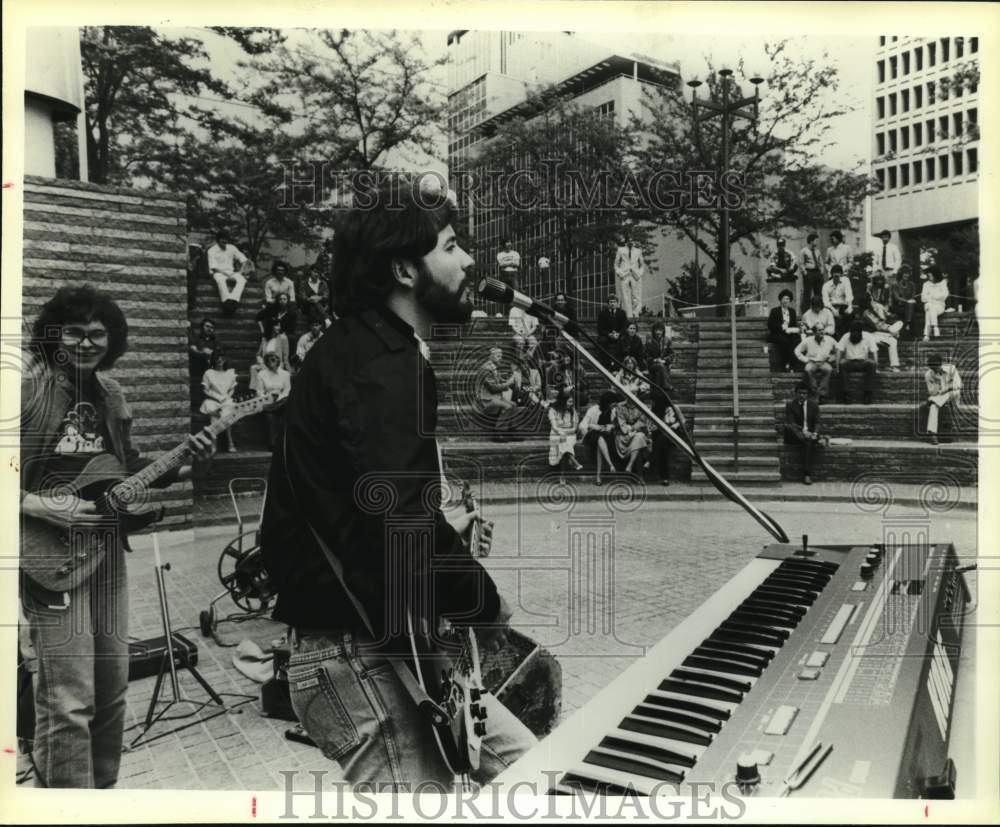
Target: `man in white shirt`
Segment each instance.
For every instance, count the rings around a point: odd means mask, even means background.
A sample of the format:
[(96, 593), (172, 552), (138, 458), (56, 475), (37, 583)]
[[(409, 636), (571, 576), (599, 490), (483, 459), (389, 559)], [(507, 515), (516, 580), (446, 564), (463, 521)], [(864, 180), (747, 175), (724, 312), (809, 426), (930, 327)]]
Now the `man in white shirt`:
[(527, 313), (521, 308), (515, 306), (510, 309), (508, 323), (514, 333), (513, 342), (518, 353), (523, 353), (524, 358), (533, 358), (538, 344), (535, 332), (539, 324), (539, 319)]
[(841, 377), (842, 385), (842, 403), (850, 404), (850, 390), (847, 373), (860, 372), (864, 373), (864, 403), (870, 405), (874, 388), (877, 360), (877, 345), (872, 337), (864, 332), (862, 322), (856, 321), (851, 324), (849, 332), (844, 334), (837, 344), (836, 357), (836, 369), (843, 372)]
[(501, 281), (515, 289), (518, 289), (518, 279), (521, 260), (519, 252), (513, 249), (511, 240), (504, 240), (502, 249), (497, 253), (497, 261), (499, 269), (499, 276)]
[(284, 261), (274, 261), (272, 268), (272, 276), (267, 279), (264, 286), (265, 300), (266, 304), (275, 304), (280, 293), (288, 295), (290, 305), (296, 304), (295, 287), (293, 280), (288, 277), (288, 268)]
[(241, 271), (247, 258), (236, 246), (230, 243), (231, 237), (225, 229), (216, 232), (216, 242), (207, 250), (207, 261), (210, 274), (217, 284), (220, 299), (226, 312), (231, 313), (236, 310), (246, 284), (246, 278)]
[(851, 261), (851, 248), (845, 243), (843, 235), (840, 231), (836, 230), (831, 233), (831, 238), (832, 246), (827, 249), (826, 256), (826, 263), (828, 275), (832, 276), (832, 268), (840, 265), (842, 274), (850, 269)]
[(851, 319), (853, 311), (853, 291), (850, 281), (843, 276), (843, 271), (840, 265), (832, 265), (831, 270), (831, 279), (824, 284), (822, 290), (823, 303), (834, 315), (836, 326), (836, 337), (842, 335)]
[(943, 407), (948, 406), (954, 419), (954, 407), (959, 403), (962, 387), (961, 377), (954, 364), (944, 364), (940, 355), (933, 353), (927, 357), (928, 368), (924, 375), (928, 397), (924, 404), (928, 409), (927, 429), (932, 444), (938, 444), (939, 413)]
[(881, 243), (876, 245), (873, 251), (873, 264), (876, 272), (880, 272), (888, 276), (897, 272), (901, 264), (901, 257), (899, 249), (891, 240), (891, 234), (889, 230), (884, 230), (873, 237), (880, 239)]
[(802, 315), (800, 329), (802, 339), (809, 338), (813, 330), (818, 326), (823, 328), (825, 334), (832, 336), (835, 331), (835, 318), (833, 312), (828, 308), (824, 306), (821, 294), (817, 294), (812, 297), (809, 309)]
[(813, 331), (813, 335), (799, 343), (795, 351), (796, 358), (803, 364), (804, 376), (813, 394), (818, 394), (819, 399), (823, 401), (828, 393), (830, 378), (835, 368), (833, 363), (835, 358), (836, 341), (833, 337), (826, 335), (822, 327), (816, 326)]
[(324, 325), (322, 320), (314, 318), (310, 324), (310, 330), (299, 337), (296, 347), (296, 366), (300, 366), (311, 348), (316, 344), (323, 333)]
[(617, 281), (617, 291), (622, 306), (628, 318), (637, 318), (640, 314), (642, 306), (641, 297), (641, 281), (646, 269), (641, 248), (626, 235), (617, 250), (614, 267)]
[(806, 246), (802, 248), (799, 255), (802, 272), (802, 301), (801, 308), (804, 314), (811, 305), (813, 296), (820, 296), (823, 280), (823, 266), (820, 252), (818, 246), (818, 234), (814, 232), (808, 234)]

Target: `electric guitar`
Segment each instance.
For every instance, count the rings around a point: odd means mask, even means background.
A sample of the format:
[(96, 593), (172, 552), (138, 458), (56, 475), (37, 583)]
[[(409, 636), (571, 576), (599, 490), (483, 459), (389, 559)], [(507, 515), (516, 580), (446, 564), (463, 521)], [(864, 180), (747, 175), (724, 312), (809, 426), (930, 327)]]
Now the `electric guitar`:
[[(443, 713), (432, 725), (433, 736), (444, 761), (451, 771), (462, 779), (468, 789), (469, 773), (479, 768), (482, 739), (487, 733), (487, 712), (481, 701), (487, 690), (483, 683), (477, 639), (473, 628), (454, 626), (444, 619), (432, 638), (425, 623), (416, 622), (408, 608), (407, 613), (407, 629), (413, 661), (413, 671), (420, 685)], [(481, 518), (473, 521), (468, 530), (467, 539), (471, 554), (480, 558), (489, 555), (492, 543), (492, 532), (482, 532)], [(461, 501), (468, 513), (476, 509), (477, 505), (468, 482), (463, 482)]]
[[(73, 479), (37, 493), (54, 499), (75, 497), (93, 502), (100, 517), (98, 521), (65, 528), (39, 518), (22, 516), (20, 567), (22, 572), (41, 587), (56, 592), (69, 592), (86, 582), (105, 557), (107, 548), (161, 519), (163, 508), (144, 506), (151, 485), (170, 471), (184, 464), (190, 454), (186, 440), (133, 475), (129, 475), (113, 453), (97, 454)], [(230, 404), (205, 429), (215, 436), (241, 419), (263, 410), (277, 401), (277, 393)]]

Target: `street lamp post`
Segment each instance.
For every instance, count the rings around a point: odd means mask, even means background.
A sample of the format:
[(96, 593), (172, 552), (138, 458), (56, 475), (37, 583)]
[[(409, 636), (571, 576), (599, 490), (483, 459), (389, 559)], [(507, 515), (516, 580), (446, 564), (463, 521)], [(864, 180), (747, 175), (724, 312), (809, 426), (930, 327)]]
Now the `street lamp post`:
[[(696, 92), (702, 81), (694, 79), (686, 84), (692, 88), (692, 111), (694, 119), (696, 136), (700, 138), (699, 123), (717, 117), (722, 118), (722, 160), (720, 176), (729, 172), (730, 130), (732, 119), (739, 117), (755, 122), (758, 114), (759, 100), (759, 86), (764, 79), (756, 75), (750, 79), (755, 88), (753, 96), (730, 100), (730, 87), (733, 71), (724, 67), (717, 72), (721, 78), (722, 104), (709, 100), (699, 100)], [(721, 297), (727, 288), (729, 293), (732, 373), (734, 440), (734, 468), (739, 471), (739, 423), (738, 354), (736, 328), (736, 303), (735, 288), (730, 269), (730, 227), (728, 202), (724, 194), (720, 200), (721, 217), (719, 243), (719, 266), (717, 274), (717, 296)], [(699, 115), (699, 108), (707, 110)]]

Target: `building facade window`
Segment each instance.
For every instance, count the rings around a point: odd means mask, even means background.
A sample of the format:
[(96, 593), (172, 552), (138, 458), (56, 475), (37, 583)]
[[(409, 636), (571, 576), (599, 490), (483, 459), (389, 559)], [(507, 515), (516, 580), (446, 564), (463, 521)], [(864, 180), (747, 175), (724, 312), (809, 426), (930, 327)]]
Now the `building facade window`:
[(970, 52), (973, 53), (979, 52), (978, 51), (979, 40), (978, 37), (972, 37), (970, 41)]
[(954, 39), (955, 51), (955, 55), (956, 59), (962, 58), (964, 54), (964, 37), (957, 37)]
[(894, 153), (898, 150), (897, 129), (889, 130), (889, 146), (890, 152)]
[(902, 71), (904, 76), (909, 74), (911, 70), (911, 63), (909, 50), (902, 55)]
[(978, 149), (974, 147), (966, 150), (967, 169), (969, 173), (974, 173), (978, 171)]
[(934, 123), (933, 119), (926, 121), (926, 136), (928, 144), (933, 144), (935, 139), (934, 128)]
[(922, 183), (922, 164), (919, 160), (912, 163), (912, 176), (914, 185), (918, 185)]
[(879, 39), (879, 45), (881, 46), (885, 46), (886, 42), (886, 36), (880, 36)]
[(933, 105), (936, 101), (936, 85), (935, 81), (929, 81), (927, 84), (927, 97), (928, 105)]
[(897, 169), (894, 165), (888, 168), (888, 189), (892, 190), (896, 189), (898, 185), (897, 176)]
[(909, 164), (902, 164), (900, 167), (900, 183), (901, 187), (908, 187), (910, 183)]
[(927, 46), (927, 61), (929, 67), (934, 67), (936, 64), (936, 43), (928, 43)]
[(910, 107), (910, 94), (909, 90), (902, 90), (900, 94), (901, 94), (901, 98), (902, 110), (904, 113), (909, 111)]
[(876, 110), (878, 119), (885, 119), (885, 101), (884, 97), (879, 96), (876, 100)]
[(885, 60), (878, 60), (877, 65), (878, 83), (885, 83)]
[(945, 140), (948, 136), (948, 117), (944, 115), (939, 117), (938, 121), (937, 136)]
[(913, 88), (914, 104), (914, 108), (917, 109), (921, 108), (923, 103), (923, 90), (922, 86), (918, 85)]
[(914, 50), (915, 70), (918, 72), (923, 70), (923, 51), (922, 47), (918, 47), (918, 48)]
[(876, 177), (880, 191), (885, 189), (885, 168), (881, 168), (876, 170)]
[(912, 125), (913, 133), (913, 139), (914, 145), (918, 147), (922, 145), (923, 141), (923, 123), (916, 123)]
[(910, 146), (909, 131), (909, 127), (901, 127), (900, 134), (901, 146), (903, 150), (907, 150)]
[(940, 42), (941, 44), (941, 62), (944, 63), (948, 62), (950, 58), (949, 49), (950, 42), (949, 38), (941, 38)]
[(881, 156), (885, 154), (885, 133), (876, 133), (877, 156)]
[(941, 179), (947, 178), (949, 174), (949, 159), (947, 155), (943, 155), (938, 157), (938, 178)]
[(959, 176), (963, 174), (963, 154), (961, 150), (952, 153), (952, 166), (954, 176)]
[(890, 58), (890, 79), (896, 79), (898, 75), (898, 59), (895, 55)]
[(896, 93), (889, 94), (889, 113), (890, 117), (897, 115), (897, 97)]
[(963, 133), (963, 118), (962, 113), (954, 113), (952, 118), (953, 122), (953, 135), (957, 137), (961, 136)]
[(933, 158), (929, 158), (925, 160), (925, 177), (928, 182), (935, 180), (935, 163)]

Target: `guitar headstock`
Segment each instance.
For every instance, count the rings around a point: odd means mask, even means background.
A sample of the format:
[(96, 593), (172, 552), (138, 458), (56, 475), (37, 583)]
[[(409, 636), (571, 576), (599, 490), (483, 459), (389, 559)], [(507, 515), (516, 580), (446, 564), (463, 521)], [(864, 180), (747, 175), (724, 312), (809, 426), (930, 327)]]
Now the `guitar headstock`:
[(261, 395), (251, 392), (242, 396), (241, 401), (234, 401), (222, 407), (220, 416), (217, 421), (220, 429), (225, 429), (242, 419), (265, 410), (278, 401), (278, 394), (274, 392), (265, 395)]

